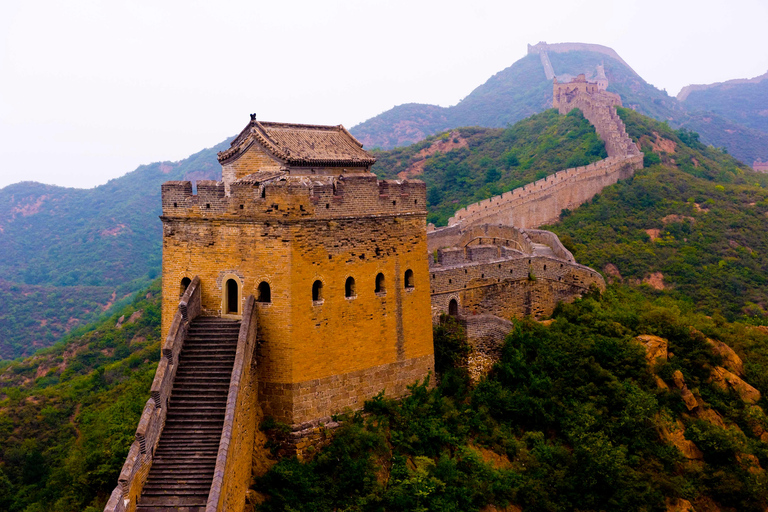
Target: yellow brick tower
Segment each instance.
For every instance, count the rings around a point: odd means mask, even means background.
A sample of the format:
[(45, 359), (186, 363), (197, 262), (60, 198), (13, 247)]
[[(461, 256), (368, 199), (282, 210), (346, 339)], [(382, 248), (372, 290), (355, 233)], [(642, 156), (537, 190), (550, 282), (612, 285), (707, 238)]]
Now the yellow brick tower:
[(257, 351), (258, 397), (265, 413), (291, 425), (323, 418), (349, 407), (354, 409), (383, 389), (390, 396), (403, 395), (407, 386), (434, 369), (427, 253), (425, 183), (418, 181), (379, 181), (370, 171), (375, 160), (344, 127), (258, 122), (253, 115), (250, 123), (218, 157), (222, 167), (222, 182), (198, 181), (195, 195), (190, 182), (167, 182), (162, 186), (163, 226), (163, 293), (162, 332), (166, 336), (184, 286), (197, 275), (201, 279), (202, 315), (237, 318), (242, 314), (245, 296), (256, 296), (259, 342)]

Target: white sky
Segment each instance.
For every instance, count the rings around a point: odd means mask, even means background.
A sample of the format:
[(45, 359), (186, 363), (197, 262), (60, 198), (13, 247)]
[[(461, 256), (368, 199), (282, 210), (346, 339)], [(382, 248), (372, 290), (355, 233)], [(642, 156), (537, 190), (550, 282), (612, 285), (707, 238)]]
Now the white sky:
[(261, 120), (354, 125), (402, 103), (417, 102), (452, 106), (491, 76), (526, 55), (526, 43), (577, 41), (610, 45), (646, 80), (674, 95), (687, 83), (706, 83), (759, 75), (768, 71), (768, 43), (764, 29), (768, 14), (767, 0), (662, 0), (434, 1), (403, 0), (219, 1), (0, 0), (0, 187), (23, 180), (81, 187), (95, 186), (152, 161), (178, 160), (239, 132), (254, 111)]

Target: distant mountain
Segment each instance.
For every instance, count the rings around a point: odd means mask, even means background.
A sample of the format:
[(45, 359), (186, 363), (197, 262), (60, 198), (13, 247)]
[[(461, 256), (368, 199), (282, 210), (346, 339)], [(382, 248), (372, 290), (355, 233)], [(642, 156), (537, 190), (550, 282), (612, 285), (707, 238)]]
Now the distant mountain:
[(713, 112), (731, 121), (768, 134), (768, 72), (752, 79), (740, 79), (706, 85), (690, 85), (683, 88), (677, 97), (687, 108)]
[(228, 145), (222, 143), (213, 148), (203, 150), (180, 162), (164, 162), (141, 166), (134, 171), (93, 189), (78, 189), (23, 182), (0, 189), (0, 273), (0, 285), (0, 359), (31, 354), (36, 348), (49, 345), (62, 334), (100, 315), (121, 299), (125, 299), (158, 275), (161, 261), (160, 184), (169, 180), (220, 179), (220, 169), (215, 153)]
[[(353, 127), (350, 131), (370, 148), (388, 149), (420, 141), (427, 136), (443, 131), (464, 126), (504, 127), (551, 107), (552, 87), (545, 62), (536, 49), (538, 45), (529, 54), (495, 75), (454, 106), (445, 108), (431, 105), (402, 105)], [(555, 76), (564, 81), (582, 73), (592, 80), (597, 79), (597, 66), (602, 64), (609, 83), (608, 91), (619, 93), (625, 106), (661, 121), (667, 121), (675, 128), (683, 127), (700, 133), (703, 142), (725, 148), (736, 157), (750, 164), (757, 159), (768, 160), (768, 136), (749, 124), (741, 123), (737, 117), (690, 107), (649, 84), (636, 73), (612, 49), (602, 46), (576, 43), (546, 45), (547, 57)]]

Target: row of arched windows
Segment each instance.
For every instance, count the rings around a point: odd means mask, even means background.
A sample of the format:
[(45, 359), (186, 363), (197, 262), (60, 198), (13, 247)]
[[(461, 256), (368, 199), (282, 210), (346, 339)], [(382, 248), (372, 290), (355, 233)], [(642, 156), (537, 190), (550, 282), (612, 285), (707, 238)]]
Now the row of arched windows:
[[(239, 314), (240, 300), (239, 282), (235, 279), (231, 278), (225, 282), (223, 298), (222, 311), (225, 314)], [(271, 303), (271, 289), (269, 283), (263, 281), (258, 285), (256, 301), (260, 303)], [(323, 282), (320, 280), (315, 280), (312, 286), (312, 302), (318, 302), (324, 300), (323, 293)], [(379, 295), (386, 294), (386, 282), (383, 272), (376, 275), (374, 292)], [(351, 276), (346, 279), (345, 286), (345, 298), (356, 298), (356, 288), (355, 279)], [(413, 270), (409, 269), (404, 274), (404, 289), (409, 290), (414, 288)], [(180, 295), (183, 295), (192, 280), (186, 277), (181, 280), (180, 291)]]
[[(375, 280), (374, 292), (378, 295), (382, 295), (386, 294), (386, 280), (383, 273), (377, 273)], [(345, 282), (345, 298), (352, 298), (356, 296), (356, 283), (354, 277), (349, 276)], [(317, 279), (313, 284), (312, 295), (314, 302), (323, 300), (322, 295), (323, 282)], [(409, 268), (404, 274), (404, 287), (407, 291), (415, 287), (414, 282), (413, 271)]]

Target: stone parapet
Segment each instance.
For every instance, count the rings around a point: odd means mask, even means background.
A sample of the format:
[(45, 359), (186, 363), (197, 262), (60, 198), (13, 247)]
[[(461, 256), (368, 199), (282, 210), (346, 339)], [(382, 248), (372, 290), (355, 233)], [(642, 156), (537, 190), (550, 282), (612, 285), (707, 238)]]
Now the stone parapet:
[(150, 397), (147, 401), (139, 421), (134, 440), (120, 474), (117, 485), (103, 511), (107, 512), (132, 512), (136, 510), (136, 502), (141, 493), (151, 467), (154, 454), (164, 426), (168, 404), (178, 362), (179, 355), (190, 323), (200, 313), (200, 280), (195, 276), (183, 295), (161, 350), (161, 358), (150, 391)]
[(420, 180), (379, 180), (371, 173), (335, 176), (280, 176), (265, 182), (239, 180), (230, 184), (228, 194), (224, 182), (202, 180), (197, 182), (197, 194), (193, 194), (192, 185), (189, 181), (170, 181), (162, 184), (162, 209), (164, 218), (197, 218), (209, 220), (223, 219), (251, 221), (255, 220), (322, 219), (356, 216), (426, 214), (426, 185)]
[(470, 263), (444, 268), (434, 266), (430, 269), (431, 295), (433, 322), (442, 314), (450, 311), (449, 303), (455, 299), (460, 317), (478, 314), (491, 314), (504, 318), (531, 316), (539, 317), (551, 315), (558, 302), (569, 302), (589, 291), (592, 286), (604, 291), (605, 285), (603, 277), (591, 268), (551, 256), (521, 255), (512, 258), (480, 263)]
[(632, 175), (636, 169), (642, 168), (643, 155), (624, 157), (610, 157), (586, 166), (563, 170), (535, 182), (497, 196), (470, 205), (457, 211), (448, 221), (449, 226), (468, 226), (478, 224), (503, 224), (531, 228), (546, 224), (557, 222), (562, 210), (575, 208), (589, 200), (606, 186), (613, 184)]

